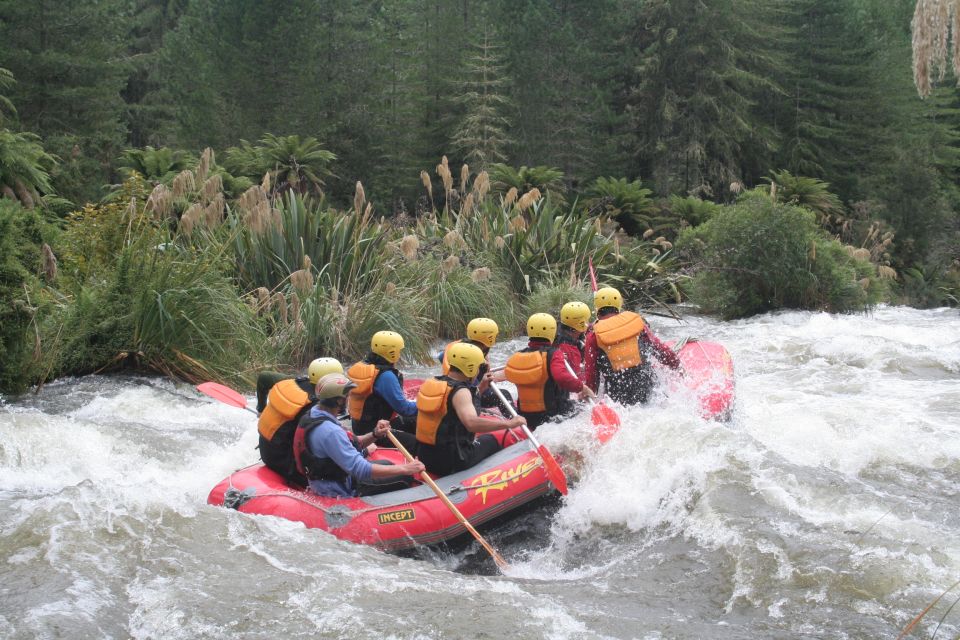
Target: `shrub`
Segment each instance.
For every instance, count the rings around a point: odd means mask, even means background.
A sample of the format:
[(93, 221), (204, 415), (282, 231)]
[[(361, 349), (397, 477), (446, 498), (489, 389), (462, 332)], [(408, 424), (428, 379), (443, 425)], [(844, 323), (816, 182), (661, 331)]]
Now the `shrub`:
[(867, 261), (852, 256), (837, 242), (827, 237), (818, 229), (814, 213), (800, 207), (772, 202), (770, 198), (759, 193), (754, 193), (727, 208), (699, 227), (684, 231), (678, 243), (700, 260), (692, 284), (693, 298), (705, 311), (718, 313), (725, 318), (743, 317), (783, 308), (819, 309), (834, 312), (861, 311), (878, 301), (883, 292), (883, 285), (874, 276), (874, 266)]
[(25, 371), (30, 361), (31, 348), (34, 343), (29, 329), (37, 311), (37, 298), (31, 299), (30, 292), (40, 288), (36, 274), (40, 268), (43, 239), (42, 226), (39, 215), (35, 210), (27, 210), (8, 200), (0, 197), (0, 392), (19, 392), (28, 384), (29, 374)]

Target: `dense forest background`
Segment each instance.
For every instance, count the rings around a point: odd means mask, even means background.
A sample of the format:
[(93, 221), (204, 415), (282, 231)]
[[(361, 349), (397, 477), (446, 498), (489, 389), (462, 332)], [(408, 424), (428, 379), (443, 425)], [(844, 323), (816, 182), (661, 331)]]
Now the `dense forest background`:
[(198, 151), (208, 146), (221, 150), (270, 134), (312, 136), (337, 157), (328, 191), (345, 202), (360, 179), (381, 213), (415, 209), (421, 171), (446, 153), (452, 162), (556, 166), (574, 190), (601, 175), (640, 179), (658, 195), (692, 194), (719, 201), (731, 200), (730, 184), (753, 186), (775, 169), (826, 180), (845, 203), (870, 200), (916, 245), (905, 257), (926, 253), (941, 227), (955, 218), (960, 103), (952, 86), (921, 102), (910, 80), (911, 0), (599, 0), (587, 2), (556, 0), (393, 0), (389, 2), (289, 0), (77, 0), (24, 2), (0, 1), (0, 63), (17, 81), (4, 93), (16, 106), (16, 127), (40, 135), (47, 150), (61, 159), (52, 181), (58, 193), (77, 204), (104, 195), (104, 185), (119, 181), (115, 162), (125, 148), (151, 146)]
[[(960, 279), (960, 95), (951, 76), (922, 101), (911, 79), (911, 0), (398, 0), (372, 2), (365, 0), (0, 0), (0, 186), (7, 199), (43, 213), (37, 221), (6, 208), (12, 226), (36, 241), (37, 250), (8, 267), (10, 297), (56, 258), (71, 279), (47, 297), (62, 312), (102, 286), (79, 265), (93, 251), (76, 237), (110, 233), (91, 221), (107, 219), (121, 195), (139, 215), (169, 210), (168, 235), (201, 216), (230, 223), (260, 197), (286, 220), (301, 206), (354, 212), (364, 225), (383, 215), (397, 237), (437, 235), (402, 227), (429, 215), (471, 212), (492, 188), (500, 203), (484, 205), (507, 225), (500, 236), (477, 230), (500, 250), (544, 210), (526, 210), (542, 198), (574, 228), (600, 214), (619, 226), (596, 242), (610, 243), (609, 277), (624, 270), (620, 247), (645, 253), (657, 268), (692, 277), (701, 271), (750, 273), (754, 283), (700, 279), (700, 302), (730, 317), (786, 306), (858, 310), (864, 304), (829, 304), (814, 263), (832, 260), (877, 301), (874, 279), (886, 280), (887, 299), (921, 305), (956, 304)], [(767, 263), (730, 263), (730, 244), (746, 246), (792, 223), (797, 231), (790, 239), (803, 281), (792, 298), (781, 283), (758, 283), (760, 276), (782, 269), (783, 248), (771, 245)], [(249, 255), (234, 246), (229, 280), (242, 297), (260, 285), (274, 296), (297, 268), (319, 278), (327, 265), (270, 247), (266, 259), (287, 269), (280, 278), (250, 278)], [(544, 257), (544, 273), (576, 264), (557, 261), (531, 238), (502, 264), (530, 292), (529, 265), (519, 260), (520, 250)], [(36, 320), (38, 305), (25, 299), (3, 312), (21, 340), (31, 322), (38, 354), (44, 333)], [(97, 249), (106, 255), (134, 244), (129, 235)], [(441, 229), (468, 236), (456, 217), (436, 221)], [(763, 289), (752, 301), (732, 300), (736, 289)], [(679, 281), (664, 289), (672, 298), (693, 290)], [(53, 373), (94, 368), (92, 364), (48, 366)], [(48, 329), (59, 338), (77, 317)], [(272, 171), (259, 196), (249, 190)], [(729, 209), (728, 222), (704, 223)], [(157, 206), (167, 193), (177, 206)], [(130, 183), (131, 169), (147, 182)], [(760, 189), (773, 205), (754, 199)]]

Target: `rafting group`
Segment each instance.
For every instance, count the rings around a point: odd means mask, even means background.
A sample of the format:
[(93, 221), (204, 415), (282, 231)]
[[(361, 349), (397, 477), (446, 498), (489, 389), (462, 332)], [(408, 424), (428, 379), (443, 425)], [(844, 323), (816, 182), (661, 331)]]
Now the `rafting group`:
[[(396, 367), (404, 347), (403, 336), (387, 329), (373, 334), (368, 355), (345, 370), (337, 359), (325, 357), (312, 361), (305, 376), (290, 379), (268, 371), (258, 378), (259, 450), (264, 465), (279, 475), (290, 486), (328, 497), (372, 496), (416, 485), (414, 477), (426, 471), (434, 477), (447, 476), (471, 468), (517, 440), (514, 433), (573, 416), (585, 401), (593, 401), (602, 384), (608, 397), (622, 404), (646, 403), (655, 380), (651, 357), (674, 370), (682, 366), (675, 352), (659, 341), (639, 314), (624, 310), (620, 291), (606, 286), (594, 294), (595, 322), (587, 305), (577, 301), (562, 305), (558, 321), (551, 313), (533, 313), (526, 323), (528, 346), (509, 357), (504, 368), (493, 371), (487, 358), (500, 330), (494, 320), (476, 317), (467, 324), (465, 338), (450, 343), (438, 357), (443, 373), (421, 383), (413, 401), (406, 396), (403, 375)], [(370, 457), (377, 448), (395, 446), (410, 452), (411, 458), (401, 464)], [(516, 385), (516, 400), (494, 384), (505, 380)], [(350, 416), (350, 429), (341, 426), (341, 415)]]

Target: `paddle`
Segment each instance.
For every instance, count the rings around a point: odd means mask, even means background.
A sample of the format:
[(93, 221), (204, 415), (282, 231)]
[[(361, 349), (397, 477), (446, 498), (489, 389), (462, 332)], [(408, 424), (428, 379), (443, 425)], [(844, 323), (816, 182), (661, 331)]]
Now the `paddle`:
[[(213, 382), (206, 382), (194, 387), (199, 391), (204, 394), (226, 404), (249, 411), (255, 415), (261, 415), (253, 409), (247, 407), (245, 397), (238, 392), (226, 386)], [(344, 413), (337, 416), (338, 420), (344, 420), (349, 417), (349, 413)]]
[[(568, 495), (568, 488), (565, 475), (552, 454), (544, 445), (540, 444), (526, 424), (522, 424), (521, 427), (531, 442), (536, 448), (537, 452), (544, 464), (547, 475), (550, 481), (562, 495)], [(502, 404), (514, 418), (518, 416), (513, 407), (506, 399), (499, 388), (491, 384), (490, 387), (497, 396)]]
[(195, 387), (200, 392), (223, 403), (252, 412), (255, 415), (259, 415), (256, 411), (248, 407), (246, 398), (236, 391), (221, 384), (213, 382), (204, 382)]
[[(618, 430), (621, 423), (619, 416), (614, 410), (603, 402), (601, 392), (593, 403), (591, 418), (596, 430), (598, 440), (602, 443), (609, 441)], [(592, 289), (595, 293), (598, 289), (595, 271), (592, 262), (592, 257), (588, 257), (588, 262)]]
[[(594, 399), (590, 399), (592, 407), (591, 418), (593, 423), (596, 428), (596, 434), (599, 441), (604, 444), (610, 440), (615, 435), (619, 428), (620, 424), (620, 420), (618, 414), (609, 406)], [(578, 377), (570, 365), (568, 361), (564, 360), (564, 365), (572, 376)]]
[[(421, 473), (419, 478), (428, 485), (451, 512), (486, 550), (491, 556), (502, 572), (510, 567), (505, 560), (483, 537), (470, 523), (453, 503), (448, 499), (446, 495), (426, 473)], [(393, 444), (404, 456), (409, 463), (415, 460), (392, 432), (388, 430), (387, 435)]]

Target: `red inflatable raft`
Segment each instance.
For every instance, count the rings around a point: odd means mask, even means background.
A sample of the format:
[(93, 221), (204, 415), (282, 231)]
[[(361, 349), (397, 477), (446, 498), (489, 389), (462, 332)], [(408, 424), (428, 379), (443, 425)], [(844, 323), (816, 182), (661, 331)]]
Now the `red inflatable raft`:
[[(235, 472), (214, 487), (207, 498), (209, 504), (234, 508), (243, 513), (278, 516), (329, 532), (341, 539), (389, 550), (397, 550), (449, 540), (466, 532), (464, 527), (428, 486), (424, 485), (373, 496), (346, 498), (321, 497), (311, 492), (292, 489), (275, 473), (260, 463)], [(475, 526), (515, 509), (552, 490), (540, 459), (530, 441), (520, 440), (466, 471), (436, 479), (437, 484), (470, 522)], [(402, 456), (394, 449), (379, 449), (370, 457), (402, 463)]]

